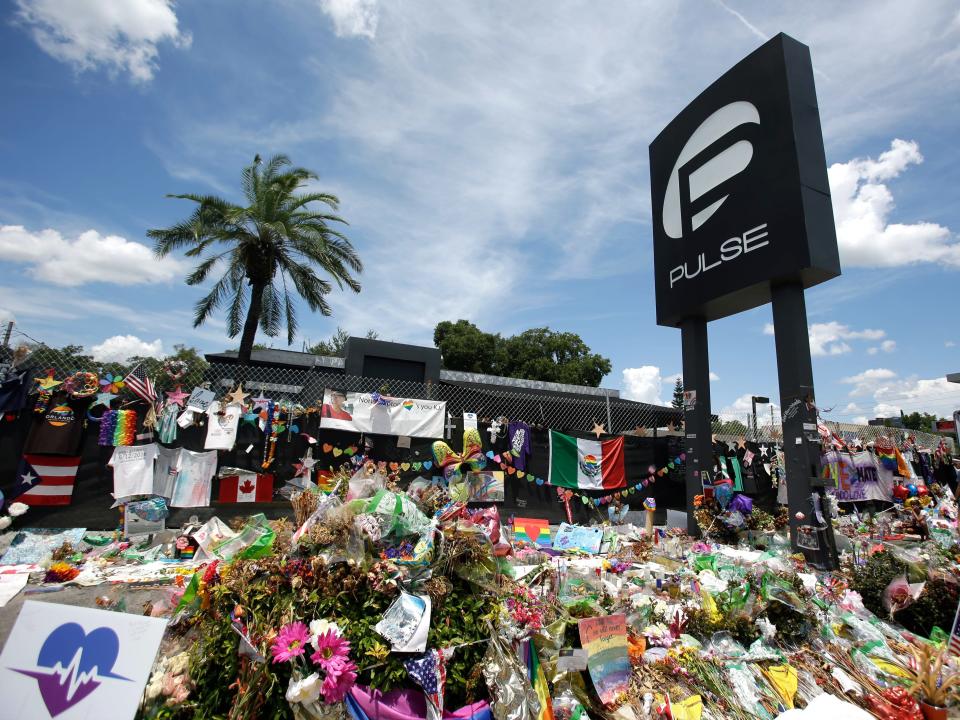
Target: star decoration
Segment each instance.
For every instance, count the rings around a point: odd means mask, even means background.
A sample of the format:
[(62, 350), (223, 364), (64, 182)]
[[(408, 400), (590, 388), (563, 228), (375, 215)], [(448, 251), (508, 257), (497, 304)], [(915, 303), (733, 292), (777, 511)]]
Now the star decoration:
[(264, 396), (261, 389), (260, 395), (257, 397), (252, 399), (252, 406), (254, 410), (262, 409), (265, 410), (269, 404), (270, 400)]
[(242, 383), (240, 383), (234, 392), (226, 394), (230, 400), (228, 404), (233, 405), (231, 404), (243, 405), (245, 400), (249, 395), (249, 393), (244, 393)]
[(174, 392), (168, 391), (167, 390), (166, 395), (168, 399), (167, 404), (174, 404), (181, 407), (184, 407), (184, 400), (190, 396), (190, 394), (183, 392), (182, 387), (178, 384)]
[(317, 464), (318, 460), (312, 457), (312, 448), (308, 448), (307, 452), (304, 457), (302, 457), (298, 463), (294, 463), (293, 466), (295, 469), (295, 477), (305, 477), (309, 479), (312, 473), (313, 467)]
[(764, 444), (763, 443), (760, 447), (760, 452), (762, 457), (767, 457), (769, 453), (769, 447)]
[(41, 390), (48, 391), (57, 386), (62, 384), (62, 381), (55, 380), (55, 370), (51, 368), (46, 371), (47, 375), (41, 378), (34, 378)]
[(29, 486), (33, 484), (40, 479), (29, 471), (27, 473), (21, 476), (21, 480), (24, 484)]
[(603, 424), (597, 424), (594, 420), (594, 428), (590, 431), (599, 439), (600, 435), (606, 434), (606, 430)]
[(741, 436), (738, 440), (737, 443), (737, 447), (740, 448), (744, 448), (746, 447), (745, 442), (745, 437)]
[(111, 403), (117, 396), (116, 394), (108, 392), (102, 392), (97, 394), (96, 401), (92, 404), (91, 408), (102, 405), (109, 409)]
[(248, 412), (241, 415), (241, 420), (252, 425), (256, 425), (260, 417), (258, 413), (252, 412)]

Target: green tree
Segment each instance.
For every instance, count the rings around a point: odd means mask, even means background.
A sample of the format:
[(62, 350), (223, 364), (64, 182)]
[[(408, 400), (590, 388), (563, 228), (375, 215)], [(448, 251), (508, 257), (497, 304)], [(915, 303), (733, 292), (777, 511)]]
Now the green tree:
[(925, 432), (931, 432), (933, 426), (937, 419), (937, 415), (918, 411), (913, 413), (902, 414), (903, 427), (909, 429)]
[(597, 386), (612, 368), (609, 359), (594, 353), (576, 333), (557, 332), (545, 327), (533, 328), (507, 338), (494, 334), (484, 332), (465, 319), (456, 322), (444, 321), (435, 326), (434, 343), (441, 350), (444, 366), (448, 369), (576, 385)]
[[(329, 339), (320, 341), (307, 347), (307, 352), (316, 355), (336, 357), (343, 357), (345, 353), (347, 341), (351, 334), (339, 326)], [(364, 336), (368, 339), (378, 339), (379, 335), (375, 330), (369, 329)]]
[(682, 379), (678, 377), (675, 382), (671, 404), (676, 409), (682, 410), (684, 407), (684, 387)]
[[(340, 200), (331, 194), (301, 191), (318, 176), (305, 168), (293, 167), (286, 155), (276, 155), (263, 165), (259, 155), (243, 170), (241, 183), (246, 205), (238, 205), (217, 196), (189, 194), (171, 196), (193, 202), (197, 207), (189, 218), (168, 228), (148, 230), (158, 258), (185, 249), (187, 257), (201, 260), (186, 279), (188, 285), (202, 284), (216, 267), (223, 265), (225, 272), (195, 307), (194, 327), (201, 325), (219, 308), (226, 304), (228, 337), (241, 335), (238, 362), (248, 364), (258, 327), (269, 337), (277, 336), (285, 323), (288, 343), (292, 343), (298, 326), (292, 291), (304, 299), (311, 310), (329, 316), (332, 311), (325, 297), (334, 289), (330, 281), (359, 293), (361, 285), (354, 275), (362, 272), (362, 263), (349, 240), (330, 224), (345, 224), (344, 220), (327, 210), (337, 211)], [(312, 202), (328, 206), (321, 211), (313, 210)], [(320, 277), (318, 270), (331, 279)]]

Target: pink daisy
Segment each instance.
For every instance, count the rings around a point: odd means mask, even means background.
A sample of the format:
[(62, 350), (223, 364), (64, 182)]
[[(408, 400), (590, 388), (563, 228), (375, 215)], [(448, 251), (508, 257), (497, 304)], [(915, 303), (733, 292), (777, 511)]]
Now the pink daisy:
[(297, 621), (284, 626), (279, 633), (271, 647), (274, 663), (281, 662), (288, 662), (294, 658), (305, 654), (305, 647), (311, 636), (308, 627), (302, 622)]
[(317, 636), (314, 645), (316, 652), (311, 655), (311, 660), (329, 673), (348, 662), (348, 656), (350, 649), (350, 643), (331, 629)]
[(328, 705), (342, 701), (349, 690), (354, 686), (357, 676), (355, 664), (348, 660), (336, 663), (336, 668), (328, 671), (321, 688), (324, 699)]

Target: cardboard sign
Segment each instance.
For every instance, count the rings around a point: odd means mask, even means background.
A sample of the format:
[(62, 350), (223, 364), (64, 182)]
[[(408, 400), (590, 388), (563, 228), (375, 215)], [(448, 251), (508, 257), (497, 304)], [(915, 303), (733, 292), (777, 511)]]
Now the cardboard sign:
[(535, 544), (542, 547), (551, 547), (551, 541), (549, 521), (550, 520), (518, 517), (514, 519), (514, 541), (521, 541), (531, 544)]
[(579, 623), (581, 645), (588, 652), (587, 666), (601, 701), (605, 704), (612, 704), (620, 694), (628, 691), (631, 670), (628, 652), (626, 618), (623, 614), (582, 619)]
[(587, 527), (562, 523), (559, 528), (553, 543), (553, 550), (567, 550), (578, 549), (588, 553), (595, 554), (599, 552), (602, 541), (603, 533), (602, 527)]
[(43, 602), (27, 601), (22, 608), (0, 658), (0, 691), (4, 699), (4, 715), (22, 720), (82, 720), (98, 717), (121, 720), (134, 718), (165, 629), (166, 620), (123, 613)]

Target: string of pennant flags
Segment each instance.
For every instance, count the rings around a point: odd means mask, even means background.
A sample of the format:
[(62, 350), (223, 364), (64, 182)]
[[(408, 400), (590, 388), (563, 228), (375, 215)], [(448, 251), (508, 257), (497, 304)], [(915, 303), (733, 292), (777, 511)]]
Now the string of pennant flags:
[[(591, 497), (579, 490), (566, 488), (557, 488), (558, 496), (568, 503), (576, 494), (584, 504), (605, 505), (633, 494), (655, 482), (658, 477), (662, 477), (681, 466), (685, 459), (685, 453), (681, 453), (659, 468), (649, 465), (647, 476), (611, 494), (595, 497)], [(540, 486), (551, 486), (550, 480), (517, 468), (512, 464), (513, 456), (509, 450), (498, 454), (491, 450), (485, 453), (487, 459), (493, 461), (506, 473)], [(378, 465), (395, 473), (412, 471), (417, 474), (431, 470), (435, 465), (434, 461), (396, 462), (379, 461)], [(323, 444), (321, 448), (325, 454), (331, 454), (335, 457), (345, 456), (352, 457), (359, 451), (355, 444), (342, 449), (329, 444)]]

